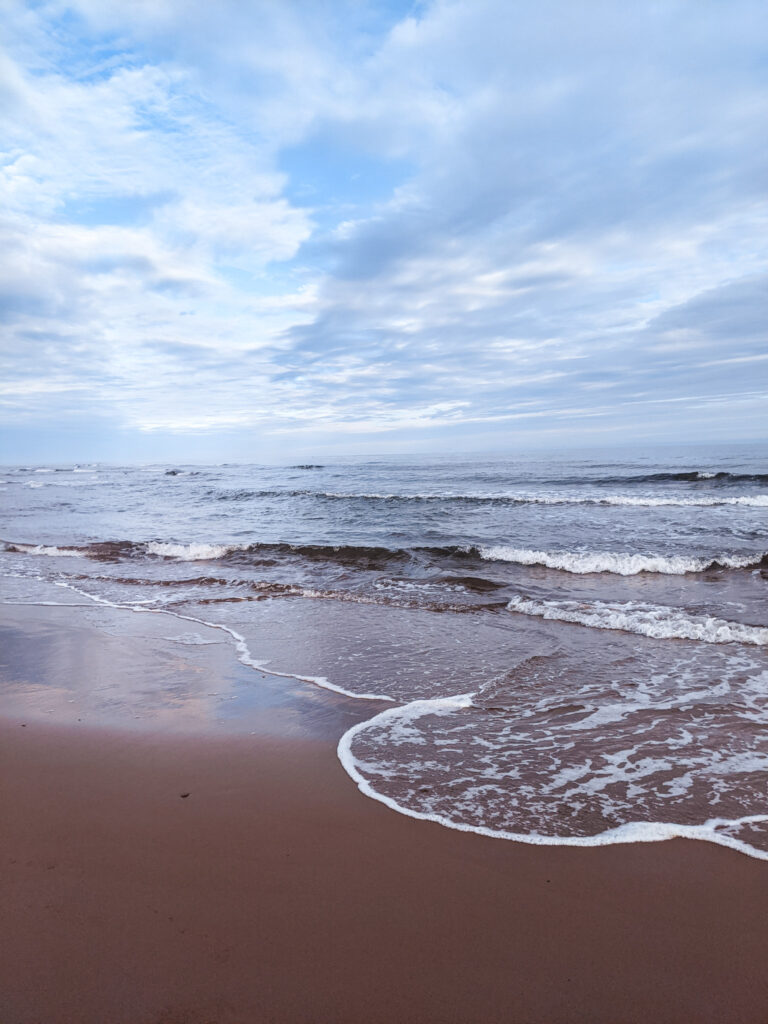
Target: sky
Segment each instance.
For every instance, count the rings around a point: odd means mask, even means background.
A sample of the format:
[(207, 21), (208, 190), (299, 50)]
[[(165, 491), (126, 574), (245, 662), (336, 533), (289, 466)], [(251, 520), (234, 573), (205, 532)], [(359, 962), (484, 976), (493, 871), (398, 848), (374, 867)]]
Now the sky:
[(768, 438), (768, 145), (768, 21), (762, 0), (609, 0), (300, 0), (41, 0), (0, 0), (0, 423), (1, 461), (263, 460), (301, 453), (441, 452), (678, 441)]

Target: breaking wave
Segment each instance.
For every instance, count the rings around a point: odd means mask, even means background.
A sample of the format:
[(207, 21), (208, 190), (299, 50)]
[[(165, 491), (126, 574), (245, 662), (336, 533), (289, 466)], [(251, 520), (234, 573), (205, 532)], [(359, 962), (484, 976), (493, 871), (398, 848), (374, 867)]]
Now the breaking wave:
[(12, 544), (8, 543), (4, 546), (7, 551), (55, 557), (82, 557), (84, 553), (83, 549), (75, 548), (64, 548), (53, 545)]
[(618, 630), (640, 634), (659, 639), (684, 639), (716, 644), (739, 643), (763, 646), (768, 644), (768, 628), (723, 620), (715, 617), (694, 615), (680, 609), (637, 602), (609, 603), (598, 601), (588, 603), (572, 600), (556, 601), (536, 600), (521, 596), (514, 596), (507, 605), (509, 611), (551, 620), (575, 623), (596, 628)]
[(169, 558), (184, 561), (199, 561), (220, 559), (236, 551), (246, 549), (248, 545), (221, 545), (201, 543), (180, 544), (174, 543), (151, 542), (146, 545), (147, 553), (165, 558)]
[(625, 576), (643, 573), (653, 573), (677, 575), (727, 568), (740, 569), (758, 567), (766, 564), (767, 554), (758, 555), (720, 556), (716, 558), (660, 555), (656, 554), (635, 554), (624, 552), (591, 552), (539, 551), (513, 548), (508, 546), (479, 547), (480, 556), (485, 560), (508, 562), (529, 566), (541, 566), (577, 574), (609, 573)]
[(224, 561), (234, 564), (271, 564), (277, 559), (285, 558), (324, 562), (374, 569), (413, 560), (486, 561), (544, 567), (576, 574), (606, 573), (625, 576), (646, 573), (681, 575), (712, 570), (758, 568), (768, 568), (768, 554), (763, 552), (740, 555), (703, 556), (699, 557), (622, 552), (546, 551), (517, 548), (507, 545), (476, 546), (472, 545), (423, 546), (410, 549), (363, 545), (264, 543), (220, 544), (202, 542), (181, 543), (155, 541), (145, 542), (123, 541), (98, 542), (89, 545), (60, 547), (55, 545), (6, 542), (5, 551), (55, 557), (83, 557), (99, 561), (117, 561), (153, 557), (185, 562)]
[(354, 501), (413, 504), (450, 503), (481, 506), (488, 505), (563, 505), (653, 507), (712, 507), (725, 506), (768, 507), (768, 494), (748, 495), (646, 496), (620, 495), (588, 496), (518, 493), (458, 493), (428, 492), (409, 493), (391, 492), (342, 492), (305, 489), (291, 490), (273, 488), (257, 490), (240, 489), (211, 491), (208, 495), (219, 501), (243, 501), (266, 498), (311, 498), (329, 502)]

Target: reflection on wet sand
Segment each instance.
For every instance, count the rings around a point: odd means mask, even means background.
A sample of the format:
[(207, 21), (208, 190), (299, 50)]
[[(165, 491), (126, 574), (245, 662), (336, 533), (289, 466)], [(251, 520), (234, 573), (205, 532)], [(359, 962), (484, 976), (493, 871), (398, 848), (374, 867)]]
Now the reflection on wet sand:
[(279, 679), (239, 663), (229, 637), (208, 626), (183, 622), (167, 615), (101, 607), (20, 605), (4, 604), (0, 636), (3, 654), (0, 698), (2, 714), (89, 725), (188, 732), (211, 729), (290, 736), (334, 738), (369, 712), (368, 708), (356, 715), (352, 702), (294, 679)]

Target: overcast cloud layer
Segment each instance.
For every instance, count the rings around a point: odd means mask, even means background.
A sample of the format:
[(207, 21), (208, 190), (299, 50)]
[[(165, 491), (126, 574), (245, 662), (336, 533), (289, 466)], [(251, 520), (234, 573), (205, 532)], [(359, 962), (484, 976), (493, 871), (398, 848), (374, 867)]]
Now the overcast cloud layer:
[(638, 439), (729, 439), (767, 436), (768, 175), (765, 5), (741, 0), (646, 3), (480, 0), (422, 3), (131, 0), (23, 3), (3, 3), (0, 69), (0, 314), (4, 359), (0, 392), (6, 461), (22, 458), (268, 457), (297, 450), (382, 451), (410, 447), (443, 450)]

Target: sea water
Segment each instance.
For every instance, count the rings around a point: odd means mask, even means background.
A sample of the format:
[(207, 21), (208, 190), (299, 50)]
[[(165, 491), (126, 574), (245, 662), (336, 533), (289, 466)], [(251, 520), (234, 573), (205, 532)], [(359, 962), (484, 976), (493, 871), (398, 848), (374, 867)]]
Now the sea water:
[(301, 680), (325, 696), (370, 704), (370, 713), (341, 736), (338, 757), (363, 792), (403, 813), (463, 829), (525, 842), (580, 845), (653, 840), (679, 835), (710, 840), (768, 859), (768, 452), (758, 444), (492, 456), (326, 459), (289, 465), (11, 466), (2, 469), (2, 571), (8, 602), (85, 604), (92, 610), (161, 616), (192, 644), (218, 637), (253, 674), (253, 688), (264, 678)]

